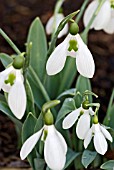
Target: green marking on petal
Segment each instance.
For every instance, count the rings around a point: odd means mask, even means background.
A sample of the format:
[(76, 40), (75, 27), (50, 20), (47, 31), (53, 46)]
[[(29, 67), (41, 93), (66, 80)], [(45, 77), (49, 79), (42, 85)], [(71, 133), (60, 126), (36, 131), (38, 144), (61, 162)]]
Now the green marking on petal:
[(8, 75), (8, 79), (4, 81), (6, 85), (7, 83), (8, 85), (8, 83), (12, 86), (14, 83), (16, 76), (12, 73)]
[(69, 42), (69, 46), (68, 51), (70, 51), (74, 50), (76, 52), (78, 49), (77, 45), (78, 45), (76, 40), (70, 40)]
[(114, 10), (114, 0), (110, 0), (111, 8), (113, 8)]
[(84, 113), (84, 111), (82, 109), (80, 112), (80, 115), (83, 115)]
[(48, 134), (48, 132), (49, 131), (45, 130), (44, 131), (43, 141), (45, 141)]

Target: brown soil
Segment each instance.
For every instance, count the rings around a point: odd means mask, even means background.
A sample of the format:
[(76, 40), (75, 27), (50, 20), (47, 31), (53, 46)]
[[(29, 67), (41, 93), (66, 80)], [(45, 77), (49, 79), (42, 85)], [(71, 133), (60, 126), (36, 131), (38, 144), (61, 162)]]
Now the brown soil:
[[(36, 16), (40, 17), (44, 25), (45, 25), (50, 16), (52, 15), (55, 2), (55, 0), (26, 0), (25, 1), (21, 0), (0, 0), (0, 27), (6, 32), (17, 45), (21, 51), (24, 51), (24, 43), (26, 42), (26, 38), (28, 29), (31, 22)], [(94, 31), (90, 31), (89, 38), (89, 47), (94, 56), (95, 61), (96, 65), (96, 72), (94, 78), (92, 79), (93, 91), (99, 95), (99, 99), (101, 102), (101, 111), (100, 120), (104, 117), (109, 100), (114, 84), (114, 47), (114, 35), (108, 35), (101, 31), (96, 32)], [(6, 167), (4, 166), (13, 167), (24, 167), (24, 168), (28, 167), (28, 162), (22, 162), (19, 157), (19, 151), (16, 149), (17, 145), (17, 136), (15, 130), (14, 124), (5, 116), (1, 112), (0, 119), (0, 167)], [(72, 4), (70, 0), (66, 0), (66, 2), (63, 7), (66, 15), (80, 8), (82, 0), (76, 2), (76, 0), (72, 0)], [(2, 37), (0, 37), (0, 52), (5, 52), (12, 55), (12, 50)], [(84, 25), (80, 21), (80, 30), (82, 30)]]

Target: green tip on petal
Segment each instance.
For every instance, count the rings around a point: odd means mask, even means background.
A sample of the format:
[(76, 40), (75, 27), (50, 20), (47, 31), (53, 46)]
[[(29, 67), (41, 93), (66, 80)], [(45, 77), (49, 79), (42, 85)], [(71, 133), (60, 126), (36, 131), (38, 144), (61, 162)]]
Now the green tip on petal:
[(74, 50), (76, 52), (78, 49), (77, 45), (78, 45), (76, 40), (70, 40), (69, 42), (69, 46), (68, 51), (70, 51)]
[(9, 83), (11, 86), (15, 83), (14, 82), (16, 77), (12, 72), (10, 75), (9, 73), (8, 79), (4, 81), (6, 85), (7, 84)]

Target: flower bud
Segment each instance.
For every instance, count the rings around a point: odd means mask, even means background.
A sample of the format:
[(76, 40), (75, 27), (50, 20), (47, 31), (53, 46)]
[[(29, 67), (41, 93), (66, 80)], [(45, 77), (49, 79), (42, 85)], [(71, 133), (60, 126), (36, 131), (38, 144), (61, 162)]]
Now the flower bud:
[(13, 67), (16, 69), (21, 69), (23, 67), (24, 63), (24, 59), (23, 52), (22, 54), (17, 56), (16, 58), (15, 56), (13, 63)]
[(90, 103), (88, 102), (90, 101), (86, 100), (82, 103), (82, 107), (87, 110), (89, 109), (89, 106), (86, 105)]
[(54, 124), (54, 119), (52, 114), (49, 108), (48, 110), (44, 115), (44, 121), (46, 125), (50, 125)]
[(69, 31), (71, 35), (76, 35), (79, 31), (79, 27), (76, 22), (75, 22), (71, 24), (70, 27)]
[(96, 114), (95, 114), (93, 118), (93, 122), (94, 124), (98, 124), (98, 118)]

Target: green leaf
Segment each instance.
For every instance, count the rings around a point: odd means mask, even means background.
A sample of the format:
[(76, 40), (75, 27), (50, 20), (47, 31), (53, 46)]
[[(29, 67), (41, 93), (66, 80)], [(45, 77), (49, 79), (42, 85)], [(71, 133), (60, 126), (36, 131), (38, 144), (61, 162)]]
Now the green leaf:
[(0, 100), (0, 111), (1, 111), (7, 115), (14, 123), (18, 128), (20, 130), (22, 127), (22, 123), (17, 119), (15, 117), (9, 108), (6, 102), (5, 101), (1, 101), (1, 98)]
[(34, 99), (33, 95), (32, 90), (28, 81), (26, 81), (26, 87), (27, 101), (27, 113), (30, 112), (32, 112), (35, 116), (35, 110), (34, 103)]
[(65, 99), (65, 100), (57, 116), (56, 123), (57, 124), (60, 120), (66, 116), (66, 114), (67, 114), (72, 111), (76, 109), (75, 104), (75, 102), (73, 98), (69, 98)]
[(37, 170), (44, 170), (45, 164), (45, 163), (44, 159), (39, 158), (35, 158), (34, 160), (35, 168)]
[(42, 112), (41, 112), (37, 120), (35, 125), (34, 132), (36, 132), (40, 130), (43, 126), (44, 124)]
[(0, 53), (0, 59), (5, 68), (14, 61), (13, 60), (13, 59), (8, 55), (4, 53)]
[[(29, 113), (23, 125), (22, 132), (22, 142), (24, 143), (30, 136), (34, 134), (34, 128), (37, 120), (33, 115), (32, 113)], [(34, 148), (33, 151), (27, 156), (29, 157), (27, 157), (29, 162), (33, 169), (35, 169), (34, 162), (34, 158), (36, 157), (36, 153)]]
[(28, 36), (27, 40), (27, 44), (28, 43), (32, 42), (32, 48), (30, 54), (30, 63), (32, 67), (36, 73), (39, 78), (43, 81), (44, 80), (45, 72), (45, 68), (47, 52), (47, 45), (46, 38), (43, 26), (39, 18), (37, 17), (32, 23), (30, 27)]
[(73, 162), (76, 157), (80, 155), (80, 153), (79, 152), (75, 152), (69, 148), (68, 147), (68, 151), (66, 157), (66, 163), (64, 169), (65, 169)]
[(87, 168), (90, 163), (92, 163), (92, 161), (96, 158), (97, 154), (98, 153), (94, 151), (93, 153), (93, 151), (85, 150), (82, 155), (82, 163), (85, 168)]
[(114, 160), (110, 160), (108, 161), (103, 164), (102, 164), (100, 168), (102, 169), (109, 170), (113, 170), (114, 168)]
[[(81, 94), (85, 92), (85, 90), (87, 90), (92, 91), (91, 86), (90, 80), (87, 78), (80, 75), (79, 76), (76, 83), (76, 87), (77, 91), (79, 91)], [(92, 104), (92, 97), (93, 96), (89, 95), (89, 100)]]
[(76, 93), (76, 89), (74, 88), (70, 89), (69, 89), (60, 94), (57, 98), (58, 99), (62, 98), (63, 97), (70, 96), (74, 96)]
[(108, 107), (106, 115), (104, 119), (103, 124), (106, 124), (104, 125), (109, 126), (110, 121), (112, 121), (114, 120), (114, 118), (111, 120), (112, 115), (113, 117), (114, 105), (113, 103), (114, 99), (114, 91), (113, 89), (112, 95), (111, 95)]

